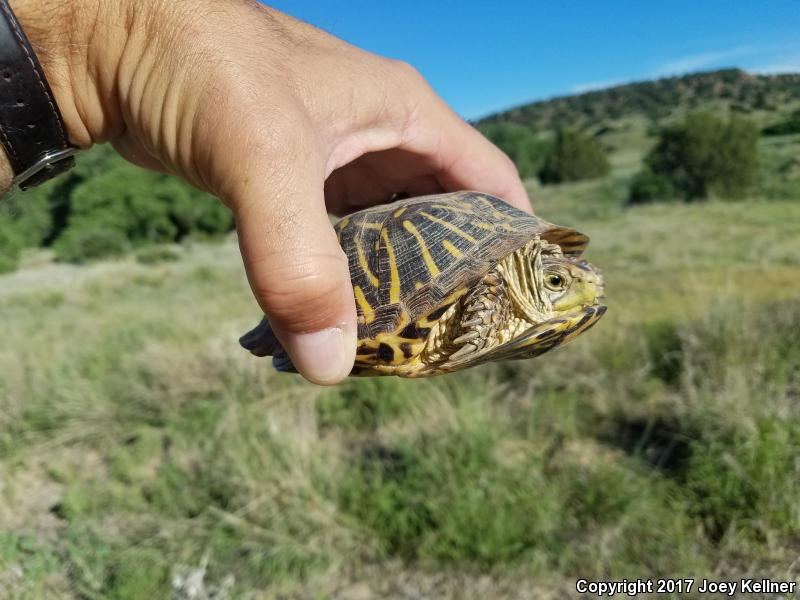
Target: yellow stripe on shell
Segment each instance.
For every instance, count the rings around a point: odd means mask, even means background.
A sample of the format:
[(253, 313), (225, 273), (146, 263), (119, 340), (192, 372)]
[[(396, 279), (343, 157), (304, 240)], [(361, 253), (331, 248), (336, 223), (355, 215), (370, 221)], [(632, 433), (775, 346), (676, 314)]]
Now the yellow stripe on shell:
[(390, 303), (395, 304), (400, 302), (400, 278), (393, 247), (388, 237), (387, 231), (385, 229), (381, 231), (381, 236), (385, 245), (389, 261), (390, 273)]
[(442, 226), (463, 238), (472, 243), (477, 243), (477, 240), (472, 236), (451, 223), (428, 213), (424, 211), (420, 211), (420, 214), (431, 221)]
[(339, 243), (341, 244), (343, 230), (349, 225), (350, 221), (350, 216), (342, 218), (338, 224), (337, 231), (337, 235)]
[(434, 278), (439, 275), (440, 271), (433, 259), (430, 253), (426, 243), (423, 237), (414, 225), (410, 221), (406, 220), (403, 223), (403, 227), (413, 235), (416, 239), (421, 251), (423, 259), (429, 271)]
[(435, 208), (439, 208), (454, 212), (470, 215), (475, 215), (474, 210), (468, 205), (464, 208), (458, 208), (454, 206), (450, 205), (436, 204), (429, 205)]
[(378, 288), (380, 283), (378, 277), (371, 271), (363, 249), (362, 244), (358, 243), (356, 245), (358, 262), (361, 269), (366, 274), (368, 279), (374, 288)]
[(457, 258), (459, 258), (463, 256), (462, 252), (449, 241), (447, 240), (443, 240), (442, 245), (450, 254)]
[(495, 227), (491, 224), (480, 221), (475, 221), (471, 223), (471, 224), (476, 227), (482, 229), (487, 230), (485, 231), (495, 232)]
[(354, 286), (354, 292), (357, 303), (365, 320), (365, 324), (369, 324), (374, 321), (375, 317), (374, 309), (373, 308), (368, 301), (363, 291), (360, 286)]

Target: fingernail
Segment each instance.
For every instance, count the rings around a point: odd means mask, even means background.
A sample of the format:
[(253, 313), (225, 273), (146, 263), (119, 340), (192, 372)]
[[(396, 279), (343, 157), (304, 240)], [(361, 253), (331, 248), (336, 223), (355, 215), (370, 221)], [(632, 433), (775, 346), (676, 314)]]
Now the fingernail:
[(297, 369), (309, 380), (320, 385), (329, 385), (337, 382), (347, 375), (353, 368), (355, 339), (350, 339), (340, 327), (327, 329), (317, 332), (294, 336), (290, 343), (292, 347), (290, 353)]

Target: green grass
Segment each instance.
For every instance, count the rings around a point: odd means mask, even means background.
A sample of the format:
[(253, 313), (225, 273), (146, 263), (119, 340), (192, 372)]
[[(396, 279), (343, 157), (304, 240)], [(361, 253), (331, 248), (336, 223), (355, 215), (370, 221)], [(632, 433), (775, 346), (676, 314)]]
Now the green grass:
[(237, 347), (235, 338), (257, 318), (233, 243), (189, 248), (165, 262), (131, 259), (85, 267), (56, 265), (30, 257), (26, 267), (0, 284), (0, 472), (0, 582), (13, 598), (168, 598), (173, 574), (208, 561), (206, 584), (219, 586), (233, 574), (233, 597), (338, 598), (368, 587), (374, 597), (390, 597), (412, 579), (423, 597), (506, 597), (516, 590), (537, 590), (543, 597), (567, 594), (575, 577), (644, 577), (658, 575), (785, 576), (800, 549), (800, 471), (800, 346), (795, 332), (800, 331), (800, 205), (787, 201), (651, 206), (623, 211), (613, 201), (614, 179), (534, 192), (541, 215), (580, 227), (593, 237), (590, 255), (607, 273), (610, 311), (598, 327), (568, 347), (531, 362), (490, 366), (424, 381), (357, 380), (326, 390), (272, 371)]

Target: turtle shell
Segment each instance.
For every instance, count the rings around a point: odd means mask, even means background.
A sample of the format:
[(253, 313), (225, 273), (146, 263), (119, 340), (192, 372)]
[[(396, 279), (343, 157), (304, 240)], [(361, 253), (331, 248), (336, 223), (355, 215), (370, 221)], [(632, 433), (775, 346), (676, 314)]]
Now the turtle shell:
[(374, 339), (381, 334), (399, 333), (404, 338), (400, 330), (424, 318), (433, 319), (460, 295), (465, 293), (502, 259), (538, 236), (561, 247), (565, 255), (579, 256), (589, 242), (587, 237), (572, 229), (560, 227), (512, 207), (501, 199), (479, 192), (459, 192), (413, 198), (371, 208), (342, 219), (335, 225), (340, 244), (349, 258), (349, 267), (357, 303), (359, 340)]

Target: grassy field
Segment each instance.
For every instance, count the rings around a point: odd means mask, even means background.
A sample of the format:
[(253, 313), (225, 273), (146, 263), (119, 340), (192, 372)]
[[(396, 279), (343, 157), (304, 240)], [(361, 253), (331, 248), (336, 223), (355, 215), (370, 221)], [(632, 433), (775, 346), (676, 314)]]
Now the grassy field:
[[(237, 346), (237, 336), (259, 320), (233, 240), (81, 267), (54, 264), (41, 252), (29, 254), (21, 270), (0, 280), (0, 598), (137, 599), (171, 598), (574, 598), (576, 578), (694, 577), (799, 579), (800, 565), (800, 201), (759, 201), (622, 208), (626, 181), (642, 151), (615, 155), (615, 174), (601, 181), (530, 190), (541, 216), (578, 227), (593, 237), (588, 257), (605, 270), (610, 311), (597, 327), (571, 345), (527, 363), (493, 365), (423, 381), (370, 378), (326, 390), (271, 371), (268, 361), (252, 358)], [(203, 574), (206, 595), (189, 595), (187, 579)]]

